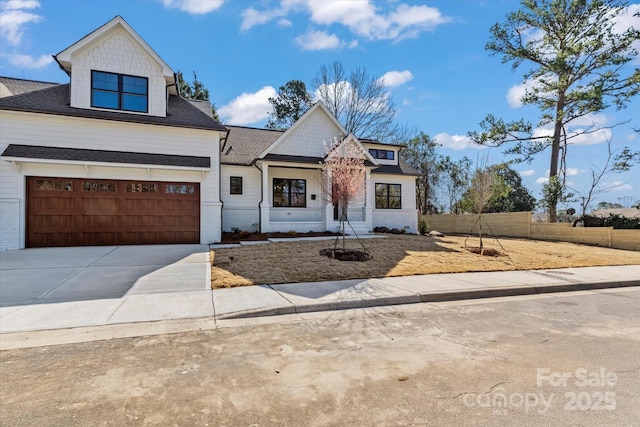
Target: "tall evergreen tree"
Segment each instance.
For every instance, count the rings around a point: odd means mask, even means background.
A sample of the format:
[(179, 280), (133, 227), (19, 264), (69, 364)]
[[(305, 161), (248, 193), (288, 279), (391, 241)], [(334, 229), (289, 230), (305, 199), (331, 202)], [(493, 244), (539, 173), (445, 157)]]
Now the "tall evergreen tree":
[[(505, 22), (495, 24), (491, 29), (491, 39), (485, 48), (495, 55), (501, 55), (503, 63), (511, 63), (514, 70), (524, 63), (532, 67), (524, 73), (524, 80), (531, 83), (521, 100), (523, 104), (536, 107), (540, 112), (540, 119), (536, 126), (524, 120), (508, 122), (489, 114), (480, 124), (481, 132), (470, 132), (471, 138), (481, 144), (496, 146), (509, 142), (516, 143), (506, 152), (517, 156), (519, 160), (527, 160), (550, 147), (550, 177), (562, 175), (561, 166), (571, 135), (567, 136), (567, 126), (576, 119), (614, 106), (619, 109), (627, 106), (631, 99), (640, 92), (640, 69), (627, 66), (638, 54), (633, 45), (640, 37), (640, 28), (631, 27), (621, 32), (615, 27), (616, 19), (628, 11), (625, 0), (523, 0), (521, 9), (507, 15)], [(550, 221), (556, 222), (556, 204), (549, 205)], [(545, 135), (538, 135), (535, 131), (543, 128), (552, 124), (553, 130)]]
[(312, 99), (306, 88), (305, 83), (299, 80), (292, 80), (279, 88), (276, 96), (268, 100), (274, 106), (267, 124), (267, 128), (286, 130), (298, 120), (312, 105)]
[[(183, 98), (191, 100), (201, 100), (210, 102), (209, 95), (209, 91), (202, 82), (198, 80), (196, 72), (193, 70), (193, 82), (189, 82), (185, 80), (181, 71), (177, 71), (176, 75), (180, 94)], [(217, 120), (220, 121), (215, 105), (216, 104), (211, 103), (212, 113), (213, 117)]]

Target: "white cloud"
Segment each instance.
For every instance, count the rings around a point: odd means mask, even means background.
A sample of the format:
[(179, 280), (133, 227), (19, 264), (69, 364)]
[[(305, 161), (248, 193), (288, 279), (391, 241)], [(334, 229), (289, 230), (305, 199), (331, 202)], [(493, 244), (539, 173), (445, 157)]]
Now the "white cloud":
[[(537, 80), (527, 80), (522, 83), (511, 87), (510, 87), (506, 95), (507, 100), (508, 104), (511, 109), (515, 109), (519, 108), (523, 106), (522, 98), (528, 93), (532, 92), (533, 90), (542, 88), (542, 84)], [(542, 96), (545, 94), (541, 91), (540, 94)], [(554, 77), (549, 77), (550, 80)]]
[(449, 21), (439, 10), (425, 5), (411, 6), (404, 4), (399, 4), (392, 10), (381, 12), (381, 6), (375, 6), (371, 0), (352, 1), (336, 0), (293, 0), (289, 1), (281, 1), (279, 6), (273, 9), (260, 11), (253, 8), (246, 9), (242, 14), (243, 19), (241, 30), (247, 30), (256, 25), (265, 24), (275, 19), (284, 17), (294, 11), (308, 14), (311, 21), (319, 25), (330, 26), (336, 24), (342, 25), (350, 30), (355, 35), (371, 40), (378, 40), (391, 39), (396, 41), (416, 36), (424, 31), (429, 31)]
[(224, 122), (231, 125), (245, 125), (259, 122), (267, 118), (271, 109), (271, 105), (267, 99), (276, 96), (276, 90), (271, 86), (266, 86), (254, 93), (244, 93), (235, 98), (229, 103), (221, 107), (218, 111)]
[(473, 142), (468, 136), (464, 135), (450, 135), (447, 133), (441, 133), (434, 136), (434, 141), (439, 144), (446, 148), (454, 150), (460, 150), (468, 148), (484, 149), (488, 147), (480, 145)]
[(264, 11), (260, 11), (253, 8), (246, 9), (242, 12), (242, 16), (243, 20), (240, 27), (242, 31), (248, 30), (254, 26), (258, 25), (262, 25), (267, 23), (274, 19), (278, 18), (282, 18), (288, 14), (289, 10), (283, 7), (283, 8), (271, 10)]
[[(314, 91), (314, 100), (324, 99), (330, 104), (334, 104), (334, 100), (336, 96), (342, 101), (338, 102), (343, 105), (350, 103), (353, 96), (353, 90), (350, 82), (344, 80), (337, 83), (333, 83), (329, 85), (321, 85)], [(354, 105), (354, 108), (365, 114), (370, 112), (377, 111), (380, 107), (389, 101), (390, 94), (387, 92), (380, 95), (380, 97), (364, 105), (360, 104)]]
[(603, 183), (601, 187), (602, 191), (615, 191), (613, 192), (622, 191), (626, 191), (633, 190), (633, 186), (628, 183), (623, 181), (617, 180), (613, 180), (615, 181), (607, 182)]
[(24, 31), (24, 26), (29, 23), (33, 23), (41, 21), (42, 17), (36, 14), (26, 11), (32, 9), (37, 8), (41, 5), (38, 1), (30, 0), (11, 0), (0, 3), (0, 34), (10, 45), (18, 46), (21, 42)]
[(600, 129), (594, 132), (590, 133), (581, 133), (586, 130), (578, 128), (572, 130), (568, 136), (575, 136), (569, 140), (569, 144), (580, 145), (593, 145), (602, 143), (606, 142), (612, 138), (612, 133), (611, 129)]
[(277, 25), (281, 27), (289, 27), (293, 26), (293, 23), (290, 21), (284, 18), (282, 18), (278, 20)]
[(29, 55), (21, 54), (9, 54), (5, 56), (7, 56), (10, 63), (18, 67), (33, 69), (41, 68), (46, 66), (51, 63), (53, 59), (51, 55), (42, 55), (38, 57), (33, 57)]
[(529, 170), (524, 170), (519, 172), (520, 175), (524, 177), (529, 176), (534, 176), (536, 171), (532, 169), (527, 169)]
[(221, 7), (225, 0), (162, 0), (164, 6), (168, 8), (174, 8), (192, 14), (207, 14)]
[[(636, 29), (640, 29), (640, 17), (633, 15), (640, 14), (640, 4), (630, 4), (623, 13), (613, 19), (614, 20), (614, 24), (613, 28), (614, 32), (621, 34), (629, 28), (633, 27)], [(640, 40), (636, 40), (631, 46), (640, 52)], [(640, 55), (637, 55), (635, 59), (631, 63), (635, 65), (640, 65)]]
[(402, 100), (402, 105), (404, 106), (408, 106), (412, 105), (411, 101), (407, 100), (409, 99), (406, 99), (406, 98)]
[(565, 172), (566, 176), (577, 176), (580, 172), (578, 168), (573, 168), (567, 167)]
[(540, 185), (545, 184), (549, 182), (549, 177), (540, 177), (535, 180), (536, 184)]
[[(588, 114), (572, 121), (567, 124), (567, 142), (571, 145), (594, 145), (606, 142), (612, 138), (612, 130), (608, 128), (601, 128), (611, 121), (610, 117), (604, 114)], [(547, 137), (551, 138), (553, 134), (553, 125), (549, 123), (546, 127), (534, 129), (533, 133), (533, 137)]]
[(300, 46), (302, 50), (314, 51), (321, 50), (331, 50), (340, 48), (342, 44), (339, 38), (334, 34), (329, 34), (323, 31), (311, 31), (295, 38), (295, 42)]
[(412, 73), (408, 69), (403, 71), (390, 71), (386, 73), (378, 79), (379, 82), (388, 87), (394, 87), (399, 86), (413, 79), (414, 77)]

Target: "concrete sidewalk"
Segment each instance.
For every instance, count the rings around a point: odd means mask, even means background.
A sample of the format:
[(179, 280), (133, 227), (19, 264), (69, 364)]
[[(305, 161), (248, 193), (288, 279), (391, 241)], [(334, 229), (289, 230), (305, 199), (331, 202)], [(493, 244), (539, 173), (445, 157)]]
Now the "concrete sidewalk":
[(148, 286), (134, 286), (130, 291), (118, 298), (110, 298), (5, 306), (0, 309), (0, 334), (31, 331), (89, 327), (168, 320), (205, 318), (213, 320), (263, 316), (426, 302), (597, 289), (640, 285), (640, 265), (624, 266), (596, 267), (522, 271), (442, 274), (417, 276), (254, 286), (226, 289), (208, 290), (196, 289), (169, 291)]

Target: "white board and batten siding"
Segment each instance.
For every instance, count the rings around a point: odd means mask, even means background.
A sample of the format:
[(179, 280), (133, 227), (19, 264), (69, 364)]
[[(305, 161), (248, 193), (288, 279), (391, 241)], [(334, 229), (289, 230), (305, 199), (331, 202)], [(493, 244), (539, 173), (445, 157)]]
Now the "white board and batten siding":
[(2, 224), (0, 238), (0, 250), (24, 247), (25, 221), (26, 176), (40, 176), (105, 179), (190, 182), (200, 183), (201, 199), (201, 243), (210, 243), (220, 241), (221, 208), (217, 169), (219, 161), (219, 136), (217, 132), (203, 130), (151, 125), (8, 111), (0, 111), (0, 153), (10, 144), (15, 144), (84, 149), (211, 157), (211, 171), (192, 170), (168, 167), (132, 165), (113, 166), (106, 163), (85, 166), (81, 164), (66, 164), (56, 161), (12, 163), (0, 160), (0, 208), (2, 215)]
[[(225, 165), (221, 165), (220, 189), (221, 199), (223, 203), (222, 218), (222, 231), (229, 232), (239, 230), (254, 232), (259, 231), (259, 204), (262, 198), (261, 179), (261, 174), (260, 170), (253, 166)], [(230, 177), (242, 177), (242, 194), (238, 195), (234, 194), (230, 194)]]

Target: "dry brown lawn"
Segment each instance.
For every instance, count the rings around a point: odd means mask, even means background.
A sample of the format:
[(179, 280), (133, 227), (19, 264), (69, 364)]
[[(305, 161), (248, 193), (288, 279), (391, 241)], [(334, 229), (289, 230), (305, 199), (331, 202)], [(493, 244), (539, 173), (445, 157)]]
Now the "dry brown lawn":
[[(450, 236), (439, 238), (411, 235), (389, 235), (383, 238), (375, 238), (362, 240), (374, 258), (365, 262), (343, 262), (319, 255), (320, 249), (331, 247), (334, 240), (270, 243), (212, 250), (212, 288), (252, 285), (383, 277), (456, 272), (521, 270), (616, 265), (640, 264), (640, 252), (613, 249), (569, 243), (500, 238), (499, 242), (504, 248), (506, 256), (484, 256), (471, 253), (463, 249), (466, 236)], [(503, 251), (496, 240), (484, 238), (484, 247)], [(471, 237), (467, 242), (467, 246), (478, 246), (478, 239)], [(349, 239), (346, 247), (357, 248), (357, 242)]]

